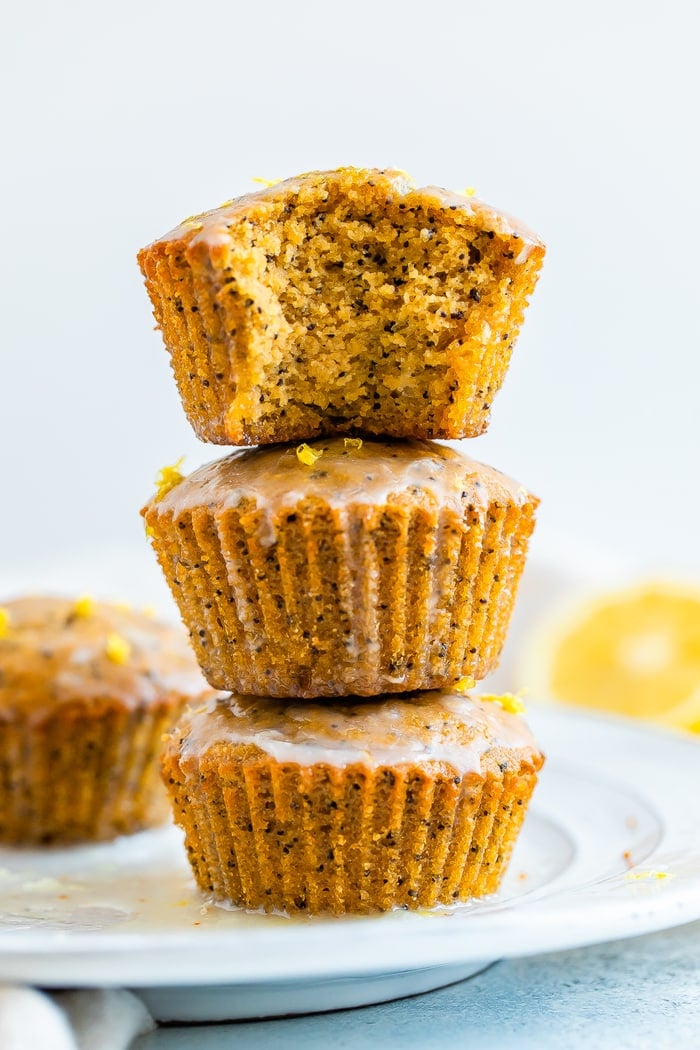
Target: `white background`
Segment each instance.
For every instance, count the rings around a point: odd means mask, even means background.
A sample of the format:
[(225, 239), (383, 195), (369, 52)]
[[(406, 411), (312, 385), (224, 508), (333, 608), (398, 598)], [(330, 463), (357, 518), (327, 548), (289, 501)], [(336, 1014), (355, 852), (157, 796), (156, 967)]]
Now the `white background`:
[(1, 96), (3, 104), (0, 450), (2, 489), (0, 567), (5, 576), (95, 550), (151, 566), (137, 509), (149, 494), (156, 468), (187, 452), (189, 468), (222, 452), (197, 444), (185, 420), (134, 259), (136, 250), (185, 216), (252, 188), (251, 176), (277, 177), (340, 164), (399, 166), (425, 181), (459, 189), (474, 184), (483, 199), (521, 217), (547, 241), (548, 259), (487, 436), (470, 443), (469, 452), (516, 476), (543, 497), (537, 546), (541, 552), (560, 534), (641, 562), (646, 570), (700, 574), (697, 405), (700, 382), (700, 330), (697, 307), (700, 237), (698, 124), (700, 29), (694, 2), (502, 2), (249, 2), (123, 0), (117, 4), (15, 2), (4, 21)]

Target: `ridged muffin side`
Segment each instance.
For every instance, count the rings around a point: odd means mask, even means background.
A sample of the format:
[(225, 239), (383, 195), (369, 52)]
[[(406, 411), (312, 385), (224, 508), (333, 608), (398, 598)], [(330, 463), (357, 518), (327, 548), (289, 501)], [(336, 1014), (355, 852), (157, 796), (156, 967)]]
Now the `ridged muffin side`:
[[(503, 877), (542, 763), (542, 756), (518, 717), (499, 710), (489, 722), (483, 717), (486, 704), (466, 697), (425, 693), (346, 704), (299, 704), (292, 710), (279, 702), (256, 698), (219, 699), (188, 715), (169, 736), (163, 758), (163, 777), (171, 796), (176, 821), (185, 829), (187, 853), (200, 889), (217, 900), (263, 911), (350, 914), (450, 904), (495, 892)], [(270, 714), (279, 728), (270, 733)], [(499, 724), (508, 739), (499, 738)]]
[(169, 814), (168, 802), (161, 789), (158, 767), (163, 735), (182, 712), (183, 701), (157, 704), (130, 712), (106, 699), (98, 704), (75, 703), (33, 725), (18, 719), (0, 722), (0, 795), (4, 801), (0, 818), (0, 842), (42, 845), (107, 840), (167, 822)]
[(537, 499), (516, 483), (451, 449), (428, 442), (385, 442), (336, 438), (314, 444), (308, 464), (291, 447), (240, 452), (197, 471), (162, 498), (155, 497), (144, 510), (149, 536), (187, 627), (204, 676), (214, 688), (258, 695), (313, 697), (355, 694), (364, 696), (446, 686), (466, 675), (480, 679), (495, 667), (502, 647), (534, 522)]

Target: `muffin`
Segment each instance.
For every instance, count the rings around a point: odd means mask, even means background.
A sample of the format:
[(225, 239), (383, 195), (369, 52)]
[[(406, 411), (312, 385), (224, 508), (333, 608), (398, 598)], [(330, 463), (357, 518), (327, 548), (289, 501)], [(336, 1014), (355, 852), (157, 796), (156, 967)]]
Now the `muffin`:
[(84, 598), (75, 601), (51, 596), (13, 599), (0, 609), (0, 842), (14, 844), (48, 844), (108, 839), (164, 822), (169, 816), (168, 802), (159, 780), (158, 760), (163, 732), (171, 728), (188, 702), (197, 703), (211, 695), (180, 628), (169, 627), (143, 614)]
[(139, 253), (139, 261), (172, 364), (186, 414), (201, 440), (228, 445), (263, 444), (354, 432), (397, 437), (456, 438), (478, 435), (487, 427), (491, 403), (502, 383), (529, 298), (539, 275), (545, 248), (537, 237), (511, 218), (470, 197), (432, 187), (416, 189), (404, 173), (392, 170), (344, 168), (306, 174), (242, 197), (190, 219)]
[(494, 703), (454, 692), (434, 692), (323, 704), (299, 703), (240, 696), (213, 699), (187, 715), (168, 737), (163, 758), (163, 776), (173, 803), (175, 818), (185, 831), (187, 851), (199, 888), (215, 899), (250, 909), (296, 913), (357, 913), (450, 904), (497, 890), (523, 819), (543, 758), (523, 720)]
[(365, 696), (447, 686), (467, 675), (480, 679), (495, 667), (506, 633), (538, 500), (515, 482), (448, 447), (425, 441), (393, 442), (336, 437), (308, 445), (239, 451), (201, 468), (174, 486), (160, 491), (144, 509), (147, 530), (190, 635), (202, 671), (213, 688), (234, 692), (284, 697)]

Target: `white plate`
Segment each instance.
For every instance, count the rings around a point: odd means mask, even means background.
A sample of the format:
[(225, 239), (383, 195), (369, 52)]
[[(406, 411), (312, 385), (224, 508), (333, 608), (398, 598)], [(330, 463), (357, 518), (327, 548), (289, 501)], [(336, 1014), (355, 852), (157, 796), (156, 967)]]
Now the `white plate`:
[(696, 793), (700, 747), (696, 739), (661, 733), (639, 725), (560, 709), (534, 708), (529, 719), (549, 758), (504, 886), (497, 897), (452, 909), (345, 919), (294, 919), (248, 914), (204, 905), (193, 888), (178, 832), (171, 828), (103, 846), (53, 851), (0, 851), (0, 978), (51, 986), (126, 985), (138, 989), (159, 1018), (192, 1020), (229, 1018), (339, 1008), (411, 994), (461, 979), (496, 959), (570, 948), (669, 927), (700, 918), (700, 832)]

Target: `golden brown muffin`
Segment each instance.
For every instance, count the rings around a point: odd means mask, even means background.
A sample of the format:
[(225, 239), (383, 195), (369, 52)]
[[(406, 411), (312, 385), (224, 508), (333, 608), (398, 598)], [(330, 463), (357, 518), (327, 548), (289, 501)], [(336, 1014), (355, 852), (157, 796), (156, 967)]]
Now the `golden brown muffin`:
[(424, 441), (392, 442), (331, 437), (308, 445), (239, 451), (199, 469), (143, 508), (149, 535), (187, 627), (205, 677), (217, 689), (258, 695), (310, 697), (376, 694), (448, 686), (466, 674), (480, 679), (495, 667), (504, 640), (538, 501), (520, 485), (450, 448)]
[(193, 217), (139, 253), (139, 261), (172, 364), (185, 411), (200, 439), (216, 443), (244, 445), (308, 439), (318, 435), (358, 432), (396, 437), (457, 438), (478, 435), (487, 427), (491, 403), (503, 380), (528, 300), (539, 275), (545, 248), (538, 238), (515, 220), (474, 199), (434, 187), (415, 189), (405, 174), (394, 170), (345, 168), (303, 175), (229, 202), (213, 211)]
[(211, 694), (197, 667), (183, 632), (135, 611), (82, 598), (75, 601), (50, 596), (10, 600), (0, 610), (0, 841), (7, 843), (42, 844), (107, 839), (164, 822), (168, 815), (168, 804), (159, 782), (158, 759), (163, 733), (172, 727), (187, 702), (197, 702)]
[(216, 699), (189, 713), (169, 736), (163, 759), (163, 777), (172, 799), (175, 818), (185, 831), (188, 855), (199, 887), (218, 900), (264, 911), (354, 913), (445, 904), (495, 892), (501, 880), (544, 759), (522, 719), (495, 704), (456, 693), (428, 693), (319, 704), (235, 696)]

